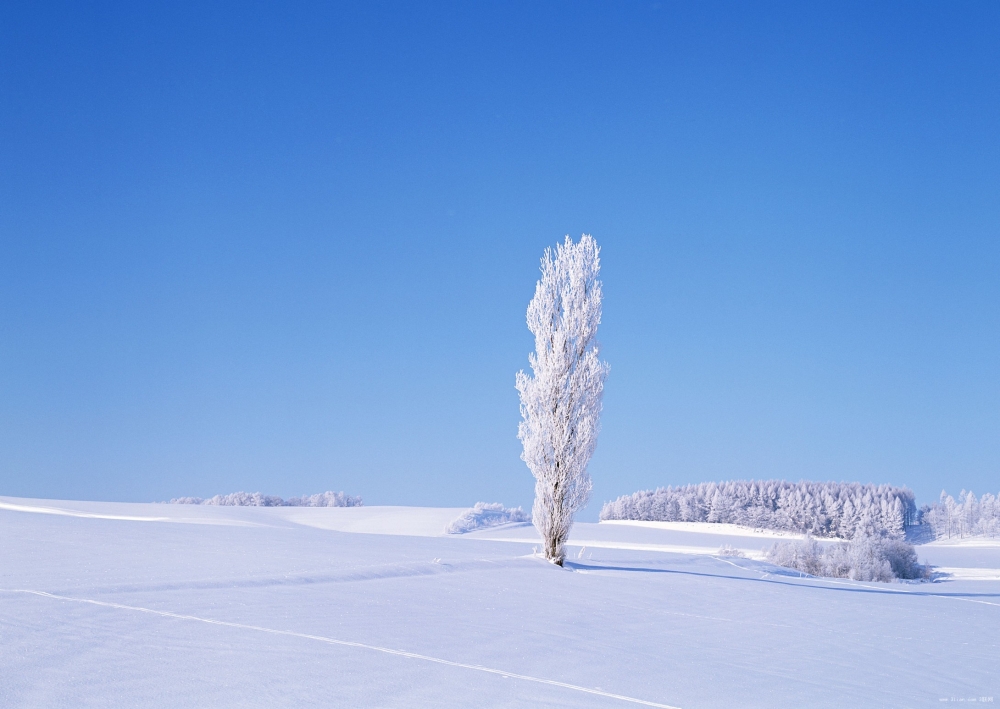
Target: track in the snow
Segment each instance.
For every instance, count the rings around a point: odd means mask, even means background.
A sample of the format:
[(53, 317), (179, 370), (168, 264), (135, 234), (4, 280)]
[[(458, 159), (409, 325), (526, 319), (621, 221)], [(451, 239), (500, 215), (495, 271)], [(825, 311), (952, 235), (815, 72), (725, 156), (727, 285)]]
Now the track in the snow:
[(521, 680), (609, 698), (629, 703), (664, 709), (680, 709), (672, 705), (664, 704), (558, 681), (530, 676), (472, 664), (463, 663), (395, 649), (315, 635), (219, 620), (103, 601), (65, 596), (29, 589), (9, 589), (4, 592), (28, 594), (55, 600), (72, 602), (144, 613), (170, 618), (193, 621), (214, 625), (312, 640), (330, 644), (370, 650), (397, 656), (497, 675), (502, 677)]

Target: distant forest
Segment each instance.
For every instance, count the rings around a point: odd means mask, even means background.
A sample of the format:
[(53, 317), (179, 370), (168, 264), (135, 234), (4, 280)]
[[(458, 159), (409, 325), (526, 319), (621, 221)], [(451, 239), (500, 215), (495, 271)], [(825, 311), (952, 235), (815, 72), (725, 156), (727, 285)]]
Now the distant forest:
[(790, 482), (779, 480), (751, 481), (712, 482), (636, 492), (605, 504), (600, 513), (600, 520), (680, 521), (730, 523), (756, 528), (807, 533), (819, 537), (851, 539), (856, 536), (879, 535), (903, 538), (906, 527), (918, 522), (914, 493), (906, 487), (852, 483), (822, 482)]

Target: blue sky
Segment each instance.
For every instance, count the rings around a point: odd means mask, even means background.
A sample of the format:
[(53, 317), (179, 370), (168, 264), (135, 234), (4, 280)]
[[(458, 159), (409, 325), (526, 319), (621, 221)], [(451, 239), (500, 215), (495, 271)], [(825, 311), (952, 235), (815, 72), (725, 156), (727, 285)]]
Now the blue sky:
[(289, 496), (331, 489), (362, 495), (369, 504), (466, 505), (481, 500), (530, 505), (533, 481), (519, 457), (515, 378), (533, 344), (523, 321), (543, 249), (568, 234), (593, 233), (601, 245), (606, 298), (601, 340), (610, 367), (602, 437), (591, 468), (596, 488), (588, 519), (604, 500), (652, 486), (734, 478), (837, 479), (908, 484), (924, 502), (945, 488), (1000, 491), (1000, 7), (993, 3), (370, 3), (343, 5), (243, 3), (2, 4), (0, 25), (0, 495), (151, 501), (248, 489)]

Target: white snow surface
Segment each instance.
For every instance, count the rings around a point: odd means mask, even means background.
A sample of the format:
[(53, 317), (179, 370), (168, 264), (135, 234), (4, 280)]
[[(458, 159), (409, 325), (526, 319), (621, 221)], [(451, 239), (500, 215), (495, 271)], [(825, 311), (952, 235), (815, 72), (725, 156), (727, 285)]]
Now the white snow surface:
[[(627, 525), (668, 530), (694, 532), (701, 534), (710, 534), (778, 540), (804, 540), (807, 534), (789, 531), (754, 528), (728, 523), (718, 523), (667, 521), (622, 520), (603, 520), (600, 524), (611, 525)], [(830, 541), (846, 541), (838, 538), (829, 538)]]
[(758, 553), (774, 541), (741, 530), (672, 529), (633, 525), (576, 524), (563, 570), (531, 556), (540, 539), (531, 526), (498, 528), (454, 536), (442, 532), (462, 508), (238, 508), (0, 498), (0, 707), (786, 707), (922, 707), (960, 700), (999, 702), (1000, 544), (919, 545), (920, 560), (938, 565), (939, 581), (928, 583), (863, 583), (809, 578), (756, 560), (713, 556), (723, 544)]

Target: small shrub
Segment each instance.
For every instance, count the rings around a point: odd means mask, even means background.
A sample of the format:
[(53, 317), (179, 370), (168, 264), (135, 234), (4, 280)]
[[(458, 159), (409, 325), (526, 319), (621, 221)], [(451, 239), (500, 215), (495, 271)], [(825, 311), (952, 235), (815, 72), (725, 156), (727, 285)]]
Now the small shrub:
[(721, 547), (715, 556), (731, 558), (746, 558), (746, 555), (742, 551), (727, 544)]
[(449, 534), (460, 534), (509, 523), (522, 523), (531, 522), (530, 518), (520, 507), (514, 508), (506, 508), (500, 503), (488, 503), (478, 502), (475, 506), (460, 516), (446, 527), (445, 532)]
[(804, 540), (795, 542), (788, 542), (784, 541), (775, 543), (767, 554), (767, 560), (776, 565), (795, 569), (811, 575), (822, 575), (823, 566), (820, 560), (821, 555), (818, 543), (808, 534)]

